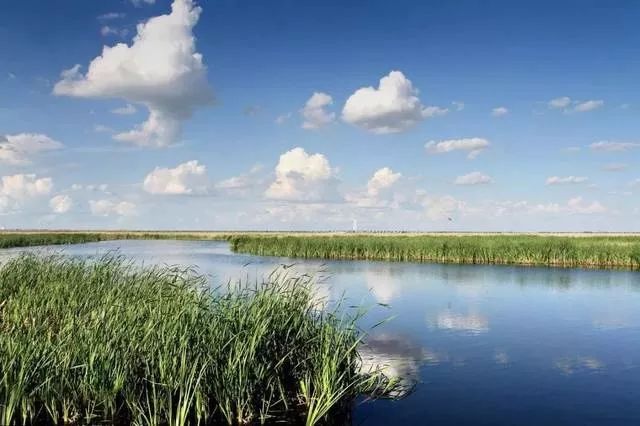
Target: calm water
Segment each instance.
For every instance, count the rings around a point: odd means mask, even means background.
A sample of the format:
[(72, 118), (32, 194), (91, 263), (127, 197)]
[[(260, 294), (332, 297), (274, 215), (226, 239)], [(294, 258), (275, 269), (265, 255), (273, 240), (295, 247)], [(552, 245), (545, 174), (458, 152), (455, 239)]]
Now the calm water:
[[(385, 362), (390, 374), (397, 374), (417, 383), (416, 391), (401, 401), (381, 401), (357, 405), (353, 424), (375, 425), (404, 424), (462, 425), (640, 425), (640, 273), (621, 271), (368, 262), (321, 262), (239, 255), (230, 252), (226, 243), (178, 241), (117, 241), (67, 246), (63, 252), (77, 256), (91, 256), (115, 249), (144, 263), (196, 265), (217, 284), (236, 278), (261, 276), (277, 265), (296, 263), (298, 272), (319, 272), (327, 280), (319, 286), (319, 293), (333, 299), (344, 295), (352, 301), (373, 307), (363, 326), (371, 325), (391, 316), (396, 317), (372, 334), (371, 347), (365, 355), (373, 362)], [(16, 250), (4, 250), (4, 256)], [(389, 309), (377, 304), (389, 304)]]

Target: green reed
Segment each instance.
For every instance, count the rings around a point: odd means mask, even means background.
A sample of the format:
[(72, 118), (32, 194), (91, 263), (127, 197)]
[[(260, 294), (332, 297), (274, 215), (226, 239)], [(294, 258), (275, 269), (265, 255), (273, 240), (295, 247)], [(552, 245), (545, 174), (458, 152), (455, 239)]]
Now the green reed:
[(579, 237), (529, 235), (507, 235), (377, 236), (354, 235), (350, 236), (237, 236), (230, 239), (234, 251), (254, 254), (304, 258), (377, 260), (477, 264), (510, 264), (573, 267), (620, 267), (636, 269), (640, 268), (640, 237), (609, 236)]
[(384, 395), (397, 385), (378, 371), (364, 373), (357, 348), (364, 335), (356, 326), (360, 313), (350, 314), (339, 306), (321, 309), (312, 290), (313, 278), (293, 275), (281, 267), (261, 283), (232, 283), (223, 289), (211, 290), (205, 278), (191, 269), (168, 267), (138, 267), (123, 258), (111, 255), (89, 261), (59, 256), (23, 254), (0, 265), (0, 424), (91, 424), (103, 422), (140, 425), (241, 424), (294, 420), (310, 425), (337, 420), (349, 407), (358, 394)]

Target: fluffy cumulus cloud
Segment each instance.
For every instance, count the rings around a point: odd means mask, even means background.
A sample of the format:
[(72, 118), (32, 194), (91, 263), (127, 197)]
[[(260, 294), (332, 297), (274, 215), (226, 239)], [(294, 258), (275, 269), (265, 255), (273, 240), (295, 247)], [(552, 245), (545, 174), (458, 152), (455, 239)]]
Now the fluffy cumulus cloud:
[(325, 93), (319, 92), (314, 92), (312, 96), (307, 101), (305, 105), (300, 112), (304, 120), (302, 126), (305, 129), (318, 129), (329, 124), (335, 120), (335, 113), (327, 111), (326, 108), (333, 104), (333, 100), (331, 96)]
[(623, 152), (638, 148), (640, 148), (640, 143), (628, 142), (599, 141), (589, 145), (590, 149), (597, 152)]
[(196, 6), (193, 0), (174, 0), (170, 14), (154, 17), (138, 25), (137, 33), (131, 45), (119, 43), (111, 47), (105, 46), (101, 55), (92, 60), (86, 73), (82, 74), (80, 64), (63, 72), (60, 81), (54, 86), (54, 94), (87, 98), (121, 98), (131, 103), (145, 105), (149, 111), (149, 119), (132, 130), (114, 135), (116, 140), (144, 146), (162, 147), (176, 143), (180, 136), (182, 123), (191, 116), (196, 108), (210, 103), (213, 98), (206, 76), (206, 67), (201, 54), (196, 51), (193, 29), (199, 18), (202, 9)]
[(359, 207), (382, 207), (389, 206), (396, 194), (394, 190), (397, 184), (402, 177), (401, 173), (397, 173), (388, 167), (384, 167), (376, 171), (368, 181), (365, 190), (349, 194), (346, 197), (347, 201)]
[(275, 179), (267, 189), (265, 193), (266, 197), (272, 199), (299, 201), (316, 201), (337, 198), (337, 186), (336, 170), (332, 168), (327, 158), (321, 154), (308, 154), (302, 147), (297, 147), (281, 155), (275, 170)]
[(576, 112), (585, 112), (592, 111), (601, 107), (605, 104), (603, 100), (596, 100), (578, 101), (574, 100), (569, 97), (563, 96), (565, 97), (560, 97), (550, 100), (547, 105), (549, 109), (554, 109), (561, 110), (567, 113)]
[(57, 195), (50, 199), (49, 204), (50, 208), (54, 213), (61, 214), (68, 212), (72, 208), (73, 202), (72, 198), (67, 195), (61, 194)]
[(95, 216), (109, 217), (110, 216), (133, 216), (137, 214), (136, 205), (127, 201), (117, 201), (106, 199), (99, 200), (89, 200), (89, 206), (91, 213)]
[(492, 109), (491, 115), (494, 117), (501, 117), (507, 115), (509, 112), (509, 110), (505, 107), (500, 106), (502, 107), (497, 107)]
[(15, 165), (24, 164), (28, 164), (33, 156), (43, 152), (60, 149), (64, 146), (59, 142), (43, 134), (29, 133), (20, 133), (20, 134), (0, 136), (0, 162), (3, 162)]
[(587, 182), (589, 178), (582, 176), (567, 176), (563, 177), (557, 176), (552, 176), (546, 179), (546, 185), (552, 185), (575, 184), (579, 184)]
[(489, 176), (480, 172), (476, 171), (465, 175), (459, 176), (454, 180), (454, 185), (477, 185), (488, 184), (492, 182), (492, 178)]
[(367, 185), (367, 192), (369, 196), (375, 197), (379, 196), (381, 192), (392, 187), (401, 177), (401, 174), (393, 172), (393, 170), (387, 167), (385, 167), (376, 171), (368, 182)]
[(48, 177), (44, 178), (39, 178), (33, 174), (15, 174), (17, 175), (3, 176), (0, 181), (0, 212), (17, 209), (25, 202), (31, 199), (50, 194), (53, 187), (53, 183), (52, 179)]
[(393, 71), (380, 80), (378, 88), (370, 87), (360, 88), (347, 99), (342, 112), (342, 118), (346, 122), (377, 134), (395, 133), (407, 130), (422, 120), (447, 113), (447, 109), (434, 106), (424, 106), (418, 96), (419, 92), (413, 85), (411, 81), (400, 71)]
[(428, 153), (435, 154), (449, 153), (455, 151), (464, 151), (468, 152), (467, 158), (472, 159), (476, 158), (479, 154), (490, 146), (490, 142), (483, 138), (474, 137), (474, 138), (453, 139), (440, 141), (429, 141), (425, 146)]
[(162, 168), (158, 167), (146, 176), (143, 186), (144, 190), (152, 194), (180, 195), (199, 194), (206, 193), (209, 186), (206, 167), (194, 160), (179, 165), (174, 168)]

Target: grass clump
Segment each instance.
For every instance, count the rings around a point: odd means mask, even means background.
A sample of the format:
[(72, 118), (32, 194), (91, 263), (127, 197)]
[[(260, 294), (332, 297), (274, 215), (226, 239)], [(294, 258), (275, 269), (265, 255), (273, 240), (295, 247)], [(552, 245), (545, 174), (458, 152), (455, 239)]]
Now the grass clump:
[(356, 325), (357, 317), (321, 309), (314, 302), (310, 276), (289, 276), (284, 268), (276, 271), (265, 282), (246, 285), (237, 283), (222, 291), (210, 291), (205, 278), (193, 270), (168, 267), (140, 268), (113, 254), (93, 261), (26, 253), (0, 266), (0, 424), (92, 424), (101, 422), (143, 425), (230, 424), (265, 423), (279, 421), (318, 424), (349, 410), (352, 400), (360, 394), (383, 395), (395, 385), (378, 371), (362, 373), (358, 347), (363, 337)]
[(234, 251), (254, 254), (304, 258), (376, 260), (476, 264), (510, 264), (573, 267), (581, 266), (605, 268), (610, 267), (640, 269), (640, 237), (620, 236), (575, 237), (528, 235), (483, 235), (463, 236), (459, 235), (387, 236), (238, 236), (230, 239)]

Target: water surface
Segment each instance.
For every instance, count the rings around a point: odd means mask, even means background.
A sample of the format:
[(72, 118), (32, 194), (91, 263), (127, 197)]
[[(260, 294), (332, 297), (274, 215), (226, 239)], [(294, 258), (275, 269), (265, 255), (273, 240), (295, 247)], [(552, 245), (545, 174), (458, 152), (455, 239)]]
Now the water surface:
[[(267, 273), (279, 264), (295, 264), (298, 271), (318, 274), (325, 279), (318, 286), (318, 294), (334, 299), (345, 296), (352, 302), (373, 307), (361, 325), (365, 328), (394, 315), (393, 320), (372, 332), (371, 344), (364, 356), (372, 363), (386, 363), (390, 374), (397, 374), (418, 385), (413, 393), (401, 401), (379, 401), (357, 405), (353, 423), (376, 426), (394, 424), (469, 425), (640, 425), (640, 272), (623, 271), (493, 266), (450, 265), (348, 261), (313, 261), (231, 254), (226, 243), (206, 241), (137, 241), (133, 240), (83, 244), (49, 249), (83, 257), (100, 255), (113, 250), (147, 264), (196, 265), (216, 284), (244, 277), (255, 278)], [(22, 250), (0, 250), (0, 258)]]

